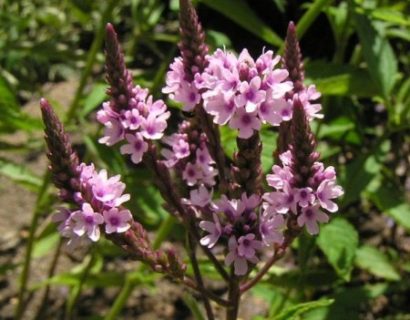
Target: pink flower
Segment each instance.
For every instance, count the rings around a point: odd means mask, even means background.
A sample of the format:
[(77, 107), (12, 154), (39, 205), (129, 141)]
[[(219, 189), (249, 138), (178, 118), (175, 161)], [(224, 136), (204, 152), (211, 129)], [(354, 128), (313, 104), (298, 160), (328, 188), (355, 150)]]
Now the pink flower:
[(261, 82), (260, 77), (256, 76), (249, 83), (245, 81), (240, 84), (239, 90), (240, 94), (235, 97), (235, 103), (238, 108), (245, 107), (246, 112), (250, 113), (256, 111), (259, 105), (262, 103), (266, 96), (266, 92), (264, 90), (260, 90)]
[(214, 212), (218, 212), (224, 213), (224, 214), (229, 221), (232, 222), (239, 216), (240, 216), (243, 211), (242, 207), (242, 211), (238, 211), (238, 201), (234, 199), (233, 200), (229, 200), (225, 195), (222, 195), (220, 199), (216, 202), (213, 204), (213, 208)]
[(209, 192), (207, 188), (204, 185), (200, 185), (198, 189), (191, 190), (190, 193), (190, 198), (189, 203), (195, 206), (204, 207), (208, 205), (211, 202), (212, 198), (212, 192)]
[(261, 126), (261, 121), (257, 117), (255, 112), (251, 113), (247, 113), (244, 108), (239, 108), (229, 123), (230, 127), (234, 129), (239, 129), (239, 138), (246, 139), (250, 138), (255, 130), (258, 131)]
[(298, 225), (301, 227), (305, 225), (307, 229), (307, 230), (311, 235), (318, 234), (319, 231), (318, 222), (326, 223), (329, 219), (328, 215), (327, 215), (321, 211), (320, 210), (318, 205), (315, 206), (302, 208), (302, 213), (298, 216), (297, 221)]
[(173, 98), (174, 100), (183, 104), (183, 110), (186, 111), (192, 111), (195, 106), (200, 102), (201, 98), (201, 97), (197, 89), (192, 85), (187, 82), (183, 82), (180, 87), (175, 93)]
[(285, 221), (283, 215), (277, 214), (272, 214), (267, 211), (265, 211), (261, 216), (259, 224), (259, 229), (262, 239), (263, 243), (266, 245), (271, 245), (275, 243), (282, 244), (284, 240), (283, 229), (285, 226)]
[(259, 250), (261, 247), (261, 242), (255, 239), (255, 234), (248, 234), (248, 235), (240, 237), (238, 241), (236, 240), (235, 236), (231, 236), (228, 243), (228, 253), (225, 259), (225, 265), (230, 266), (233, 262), (234, 266), (234, 273), (239, 276), (245, 275), (248, 271), (248, 267), (247, 260), (253, 263), (257, 263), (259, 260), (256, 256), (256, 251), (254, 250)]
[(315, 200), (315, 194), (314, 196), (313, 191), (311, 188), (307, 187), (308, 188), (302, 188), (298, 190), (297, 191), (297, 198), (298, 204), (302, 207), (306, 207), (312, 204)]
[(321, 119), (325, 116), (322, 114), (317, 113), (322, 109), (321, 104), (312, 104), (311, 101), (317, 100), (321, 95), (316, 89), (315, 85), (310, 85), (308, 88), (303, 91), (299, 93), (299, 98), (303, 105), (306, 113), (309, 120), (313, 120), (315, 118)]
[(222, 233), (222, 230), (221, 225), (218, 218), (216, 214), (214, 212), (213, 217), (214, 222), (208, 221), (202, 221), (199, 223), (199, 227), (203, 230), (209, 233), (209, 234), (202, 238), (200, 240), (201, 245), (211, 248), (216, 244)]
[(292, 119), (293, 114), (292, 103), (291, 104), (288, 100), (286, 103), (281, 103), (277, 105), (277, 110), (278, 114), (282, 117), (282, 121), (288, 121)]
[(338, 208), (337, 204), (330, 200), (340, 196), (344, 193), (342, 188), (336, 184), (334, 180), (324, 180), (319, 186), (316, 193), (319, 202), (321, 207), (329, 211), (330, 212), (335, 212), (339, 209)]
[(92, 184), (91, 188), (95, 199), (101, 202), (106, 206), (111, 207), (116, 207), (129, 200), (131, 195), (127, 194), (122, 194), (125, 189), (125, 184), (120, 181), (120, 175), (108, 178), (107, 171), (103, 169), (97, 175), (96, 173), (92, 180)]
[[(184, 81), (185, 75), (183, 63), (181, 57), (177, 57), (179, 58), (175, 58), (174, 62), (169, 66), (171, 70), (167, 72), (166, 77), (166, 87), (162, 88), (162, 92), (166, 94), (175, 93), (179, 88), (181, 83)], [(173, 95), (170, 95), (170, 98), (173, 99)]]
[(260, 119), (261, 119), (263, 123), (268, 123), (274, 126), (278, 126), (282, 121), (282, 117), (278, 112), (278, 106), (280, 109), (282, 105), (288, 103), (283, 99), (277, 100), (267, 99), (261, 103), (258, 109), (258, 115)]
[(197, 148), (196, 153), (196, 160), (199, 165), (207, 167), (211, 164), (214, 164), (215, 162), (210, 155), (207, 147), (205, 146), (201, 147), (203, 148)]
[(215, 93), (214, 91), (208, 91), (203, 94), (204, 102), (204, 108), (210, 115), (214, 116), (213, 122), (217, 124), (222, 125), (227, 123), (231, 119), (235, 112), (236, 108), (233, 97), (234, 97), (234, 92), (228, 91), (230, 92), (219, 92)]
[(250, 233), (245, 236), (243, 236), (239, 237), (237, 251), (239, 256), (244, 257), (248, 260), (254, 263), (255, 263), (259, 262), (256, 256), (256, 250), (260, 250), (262, 247), (261, 241), (254, 239), (256, 238), (254, 234)]
[(107, 146), (111, 146), (123, 139), (124, 135), (124, 130), (122, 125), (119, 121), (112, 119), (110, 121), (105, 122), (105, 127), (104, 136), (97, 141), (102, 144), (106, 144)]
[(169, 112), (166, 112), (158, 116), (150, 113), (147, 118), (143, 119), (141, 125), (141, 134), (142, 134), (144, 138), (151, 140), (157, 140), (162, 138), (163, 137), (163, 133), (167, 126), (167, 121), (165, 121), (169, 118), (170, 114)]
[(185, 168), (182, 175), (183, 178), (189, 186), (193, 186), (193, 185), (197, 184), (197, 182), (203, 178), (202, 171), (199, 167), (192, 163), (188, 163)]
[(138, 110), (134, 108), (135, 109), (129, 110), (127, 110), (124, 114), (124, 118), (125, 118), (122, 122), (123, 126), (131, 130), (135, 130), (139, 128), (141, 124), (143, 118), (140, 115)]
[(131, 154), (131, 159), (133, 163), (137, 164), (141, 162), (142, 160), (143, 155), (148, 149), (148, 145), (144, 140), (141, 133), (135, 133), (134, 135), (130, 134), (126, 134), (126, 139), (128, 143), (122, 146), (121, 146), (120, 150), (121, 154)]
[(293, 175), (288, 166), (283, 167), (283, 168), (275, 164), (272, 168), (273, 174), (268, 174), (266, 179), (269, 186), (271, 186), (277, 189), (282, 189), (287, 182), (288, 184), (293, 177)]
[(161, 152), (166, 159), (164, 162), (167, 167), (170, 168), (174, 166), (179, 160), (187, 157), (190, 155), (190, 151), (187, 134), (174, 133), (170, 136), (166, 136), (161, 141), (170, 146), (173, 150), (167, 149), (163, 149)]
[(56, 223), (59, 223), (58, 230), (63, 237), (69, 237), (72, 231), (71, 211), (66, 208), (61, 207), (52, 217), (52, 221)]
[(103, 213), (105, 224), (105, 232), (108, 234), (114, 233), (114, 232), (118, 233), (122, 233), (128, 230), (131, 226), (129, 222), (132, 220), (132, 216), (129, 210), (120, 210), (117, 208), (112, 208), (112, 209), (104, 211)]
[(120, 116), (118, 113), (111, 109), (110, 102), (104, 102), (102, 105), (103, 109), (98, 111), (96, 116), (98, 121), (102, 124), (104, 124), (104, 125), (108, 122), (113, 120), (117, 120)]
[(81, 211), (77, 211), (73, 213), (72, 218), (75, 223), (73, 231), (76, 235), (81, 236), (85, 234), (94, 242), (98, 241), (100, 237), (100, 232), (99, 225), (104, 223), (104, 217), (99, 213), (94, 211), (89, 203), (83, 203)]

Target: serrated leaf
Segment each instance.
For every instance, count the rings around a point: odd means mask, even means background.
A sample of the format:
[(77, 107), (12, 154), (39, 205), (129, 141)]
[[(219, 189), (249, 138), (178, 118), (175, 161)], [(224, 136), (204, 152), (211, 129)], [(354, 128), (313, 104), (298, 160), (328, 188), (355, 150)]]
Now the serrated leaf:
[(26, 166), (14, 163), (8, 159), (0, 158), (0, 174), (5, 176), (16, 182), (21, 184), (25, 186), (34, 191), (38, 191), (42, 183), (42, 179), (30, 171)]
[(317, 239), (317, 243), (320, 249), (323, 251), (329, 262), (333, 267), (338, 275), (342, 278), (347, 281), (350, 279), (350, 274), (353, 268), (354, 259), (357, 247), (358, 247), (358, 233), (352, 225), (345, 219), (339, 217), (334, 219), (329, 223), (321, 227), (320, 233)]
[(245, 29), (267, 42), (275, 46), (279, 47), (283, 44), (283, 40), (272, 30), (256, 15), (245, 1), (241, 0), (200, 0), (208, 6), (224, 15)]
[(390, 280), (396, 280), (396, 281), (400, 279), (400, 275), (394, 267), (389, 261), (386, 255), (374, 247), (368, 245), (364, 245), (357, 250), (356, 253), (355, 263), (358, 267), (363, 269), (378, 277), (384, 278)]
[(269, 319), (273, 320), (287, 320), (300, 319), (300, 316), (309, 311), (320, 308), (327, 307), (334, 303), (334, 299), (321, 299), (321, 300), (302, 303), (295, 305), (289, 307), (283, 311), (278, 315), (272, 318)]
[(363, 50), (363, 55), (367, 63), (370, 74), (380, 89), (383, 94), (384, 98), (388, 98), (391, 91), (396, 81), (396, 77), (398, 69), (397, 61), (393, 50), (386, 37), (378, 32), (374, 27), (369, 19), (363, 14), (354, 13), (354, 17), (356, 28)]

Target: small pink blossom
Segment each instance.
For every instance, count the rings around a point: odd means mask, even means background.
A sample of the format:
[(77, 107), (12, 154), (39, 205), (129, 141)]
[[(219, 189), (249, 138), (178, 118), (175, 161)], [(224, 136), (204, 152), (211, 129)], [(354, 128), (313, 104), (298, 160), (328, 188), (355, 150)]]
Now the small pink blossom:
[(271, 245), (275, 243), (282, 244), (284, 240), (283, 230), (285, 226), (285, 221), (283, 215), (279, 214), (272, 214), (267, 211), (265, 211), (261, 216), (259, 227), (259, 231), (261, 235), (263, 243), (266, 245)]
[(272, 168), (273, 174), (267, 174), (266, 178), (268, 185), (273, 187), (277, 189), (282, 189), (286, 183), (289, 183), (293, 176), (288, 166), (283, 167), (283, 168), (275, 164)]
[(302, 188), (298, 190), (297, 191), (297, 198), (298, 204), (302, 207), (306, 207), (312, 204), (315, 200), (315, 196), (312, 189), (308, 187), (306, 188)]
[(216, 244), (222, 233), (222, 230), (221, 225), (218, 218), (216, 214), (214, 212), (213, 217), (214, 222), (208, 221), (202, 221), (199, 223), (199, 227), (203, 230), (209, 233), (209, 234), (200, 239), (201, 246), (202, 245), (211, 248)]
[(261, 82), (260, 77), (256, 76), (249, 83), (245, 81), (241, 83), (239, 90), (240, 94), (235, 97), (235, 103), (238, 108), (245, 107), (246, 112), (250, 113), (256, 111), (259, 105), (262, 103), (266, 96), (266, 92), (264, 90), (260, 90)]
[(162, 138), (163, 137), (163, 133), (167, 126), (167, 121), (165, 121), (169, 118), (170, 114), (169, 111), (158, 116), (154, 114), (149, 114), (147, 118), (143, 119), (141, 125), (141, 134), (142, 134), (144, 138), (151, 140), (157, 140)]
[(254, 132), (259, 130), (261, 126), (261, 122), (256, 116), (256, 112), (250, 113), (246, 112), (244, 108), (239, 108), (233, 117), (230, 121), (229, 124), (231, 128), (239, 130), (239, 138), (246, 139), (250, 138)]
[(94, 198), (106, 206), (111, 207), (116, 207), (129, 200), (131, 196), (128, 194), (122, 194), (125, 189), (125, 184), (120, 181), (120, 175), (115, 176), (108, 178), (107, 171), (103, 169), (97, 174), (93, 177), (91, 187), (93, 194)]
[(103, 214), (104, 219), (105, 223), (105, 231), (107, 234), (116, 233), (122, 233), (126, 231), (130, 228), (130, 221), (132, 220), (132, 216), (129, 210), (120, 210), (117, 208), (112, 208), (112, 209), (104, 211)]
[(89, 203), (83, 203), (81, 211), (77, 211), (73, 213), (72, 218), (75, 223), (73, 228), (73, 232), (80, 237), (85, 234), (94, 242), (98, 241), (100, 237), (100, 232), (99, 225), (104, 223), (104, 217), (99, 213), (94, 211)]
[(141, 133), (136, 133), (133, 135), (128, 133), (125, 137), (128, 143), (122, 146), (121, 146), (120, 150), (121, 154), (130, 154), (132, 162), (136, 164), (140, 163), (142, 160), (143, 155), (148, 149), (148, 145), (144, 140)]
[(135, 109), (129, 110), (127, 110), (124, 114), (124, 118), (125, 118), (122, 122), (123, 126), (131, 130), (135, 130), (139, 128), (141, 124), (143, 118), (140, 115), (138, 110), (134, 108)]
[(320, 210), (318, 205), (315, 206), (302, 208), (302, 213), (298, 216), (297, 221), (298, 225), (301, 227), (305, 225), (307, 229), (308, 232), (313, 235), (318, 233), (319, 231), (318, 222), (324, 223), (328, 222), (329, 218), (328, 215), (327, 215)]
[(199, 167), (192, 163), (188, 163), (185, 168), (182, 175), (183, 179), (185, 180), (188, 186), (192, 186), (198, 183), (198, 181), (202, 179), (203, 178), (202, 171)]
[(207, 188), (203, 185), (200, 185), (198, 189), (191, 190), (190, 192), (190, 196), (189, 203), (195, 206), (204, 207), (211, 203), (212, 197), (212, 192), (209, 192)]
[(321, 207), (329, 211), (330, 212), (335, 212), (339, 209), (338, 208), (337, 204), (330, 200), (336, 198), (344, 194), (342, 187), (336, 184), (334, 180), (324, 180), (319, 186), (316, 193), (319, 202)]
[(123, 139), (124, 135), (124, 130), (122, 124), (118, 121), (114, 119), (110, 119), (112, 120), (105, 122), (105, 127), (104, 136), (97, 141), (102, 144), (106, 144), (107, 146), (111, 146)]

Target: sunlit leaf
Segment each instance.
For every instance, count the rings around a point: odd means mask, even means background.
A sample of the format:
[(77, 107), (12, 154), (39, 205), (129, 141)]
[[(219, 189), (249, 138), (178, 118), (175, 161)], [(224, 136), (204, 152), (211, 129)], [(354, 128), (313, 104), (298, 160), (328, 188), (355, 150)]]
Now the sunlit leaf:
[(321, 300), (306, 302), (291, 306), (287, 308), (278, 315), (271, 318), (269, 319), (274, 320), (295, 320), (300, 319), (300, 316), (309, 311), (316, 309), (330, 306), (335, 301), (332, 299), (321, 299)]
[(340, 277), (346, 280), (350, 280), (350, 274), (353, 268), (353, 264), (356, 250), (358, 246), (358, 233), (352, 225), (347, 220), (338, 217), (330, 221), (330, 223), (321, 226), (320, 234), (317, 239), (317, 243), (319, 247), (324, 253), (328, 260)]
[(396, 79), (398, 68), (397, 61), (393, 50), (385, 36), (379, 33), (374, 27), (369, 19), (363, 14), (359, 14), (355, 13), (354, 17), (356, 28), (362, 45), (364, 57), (367, 63), (370, 74), (379, 87), (385, 98), (388, 97), (397, 79)]
[(359, 248), (356, 252), (355, 264), (360, 268), (364, 269), (376, 276), (390, 280), (399, 280), (400, 276), (394, 267), (389, 261), (386, 255), (376, 248), (368, 245), (366, 245)]
[(42, 179), (30, 171), (26, 166), (14, 163), (9, 160), (4, 158), (0, 158), (0, 174), (5, 176), (11, 179), (16, 182), (21, 184), (29, 188), (34, 191), (37, 191), (40, 187), (42, 183)]

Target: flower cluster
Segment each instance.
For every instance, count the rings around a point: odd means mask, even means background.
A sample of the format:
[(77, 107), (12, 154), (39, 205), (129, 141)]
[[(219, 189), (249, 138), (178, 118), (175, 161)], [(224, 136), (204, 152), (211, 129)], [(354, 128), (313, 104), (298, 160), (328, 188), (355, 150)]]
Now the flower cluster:
[(201, 238), (200, 243), (204, 246), (211, 248), (218, 244), (225, 244), (229, 248), (224, 263), (228, 266), (232, 264), (234, 265), (235, 274), (240, 275), (245, 275), (248, 271), (248, 263), (256, 264), (259, 260), (258, 253), (263, 247), (263, 243), (261, 240), (260, 230), (258, 228), (258, 212), (261, 201), (260, 197), (256, 195), (247, 196), (244, 192), (240, 199), (230, 199), (224, 195), (218, 200), (207, 204), (208, 215), (207, 219), (203, 219), (199, 224), (199, 227), (206, 232), (205, 236)]
[(276, 191), (264, 194), (263, 198), (266, 202), (263, 205), (264, 209), (262, 222), (266, 219), (273, 219), (280, 220), (281, 215), (289, 213), (297, 215), (297, 222), (300, 227), (305, 226), (310, 234), (317, 234), (319, 231), (318, 222), (327, 222), (329, 218), (327, 214), (320, 209), (333, 213), (337, 211), (339, 206), (332, 200), (343, 195), (343, 190), (340, 186), (336, 184), (336, 174), (333, 167), (324, 168), (323, 162), (315, 162), (313, 165), (314, 176), (308, 180), (308, 187), (300, 188), (294, 187), (294, 176), (291, 169), (292, 158), (290, 150), (280, 155), (283, 166), (274, 165), (272, 168), (272, 174), (267, 174), (267, 181), (269, 186), (273, 187)]
[(207, 145), (207, 137), (188, 122), (185, 121), (180, 124), (178, 132), (169, 136), (165, 136), (161, 141), (170, 148), (162, 149), (162, 154), (165, 158), (164, 163), (169, 168), (174, 168), (180, 173), (183, 180), (188, 187), (202, 187), (203, 188), (193, 190), (193, 194), (202, 193), (204, 186), (211, 187), (215, 185), (215, 178), (217, 171), (214, 166), (215, 162), (210, 155)]
[(123, 208), (121, 205), (130, 199), (130, 194), (123, 194), (126, 185), (120, 181), (120, 175), (108, 178), (106, 170), (96, 171), (93, 165), (86, 165), (83, 163), (78, 166), (79, 179), (75, 183), (77, 191), (74, 195), (74, 199), (77, 205), (77, 210), (70, 210), (66, 208), (60, 208), (59, 212), (54, 215), (53, 220), (59, 223), (58, 229), (63, 236), (70, 239), (68, 245), (72, 246), (79, 242), (88, 238), (95, 242), (99, 240), (100, 236), (100, 230), (102, 227), (106, 234), (117, 233), (122, 233), (128, 230), (132, 220), (132, 216), (129, 210)]
[(167, 74), (166, 81), (167, 86), (163, 89), (163, 93), (169, 93), (170, 97), (184, 105), (184, 110), (189, 111), (203, 99), (203, 107), (213, 117), (216, 124), (223, 125), (228, 123), (231, 128), (239, 130), (239, 138), (248, 138), (253, 134), (254, 130), (258, 131), (263, 123), (267, 123), (277, 126), (283, 121), (291, 120), (291, 106), (285, 98), (285, 94), (292, 89), (292, 83), (286, 80), (288, 76), (288, 70), (276, 68), (281, 56), (274, 56), (272, 51), (267, 51), (255, 60), (251, 57), (245, 48), (237, 58), (233, 53), (217, 49), (214, 54), (206, 56), (207, 66), (202, 73), (197, 72), (192, 82), (186, 80), (183, 65), (181, 58), (176, 58)]
[(167, 120), (170, 116), (170, 113), (162, 100), (153, 101), (152, 96), (148, 96), (148, 90), (135, 85), (132, 91), (132, 98), (130, 98), (126, 109), (117, 110), (111, 101), (103, 103), (103, 109), (97, 113), (97, 120), (105, 126), (105, 132), (103, 137), (98, 142), (111, 146), (125, 139), (128, 142), (119, 149), (122, 154), (130, 154), (132, 162), (137, 163), (141, 162), (143, 155), (148, 149), (148, 145), (147, 141), (161, 139), (167, 126)]

